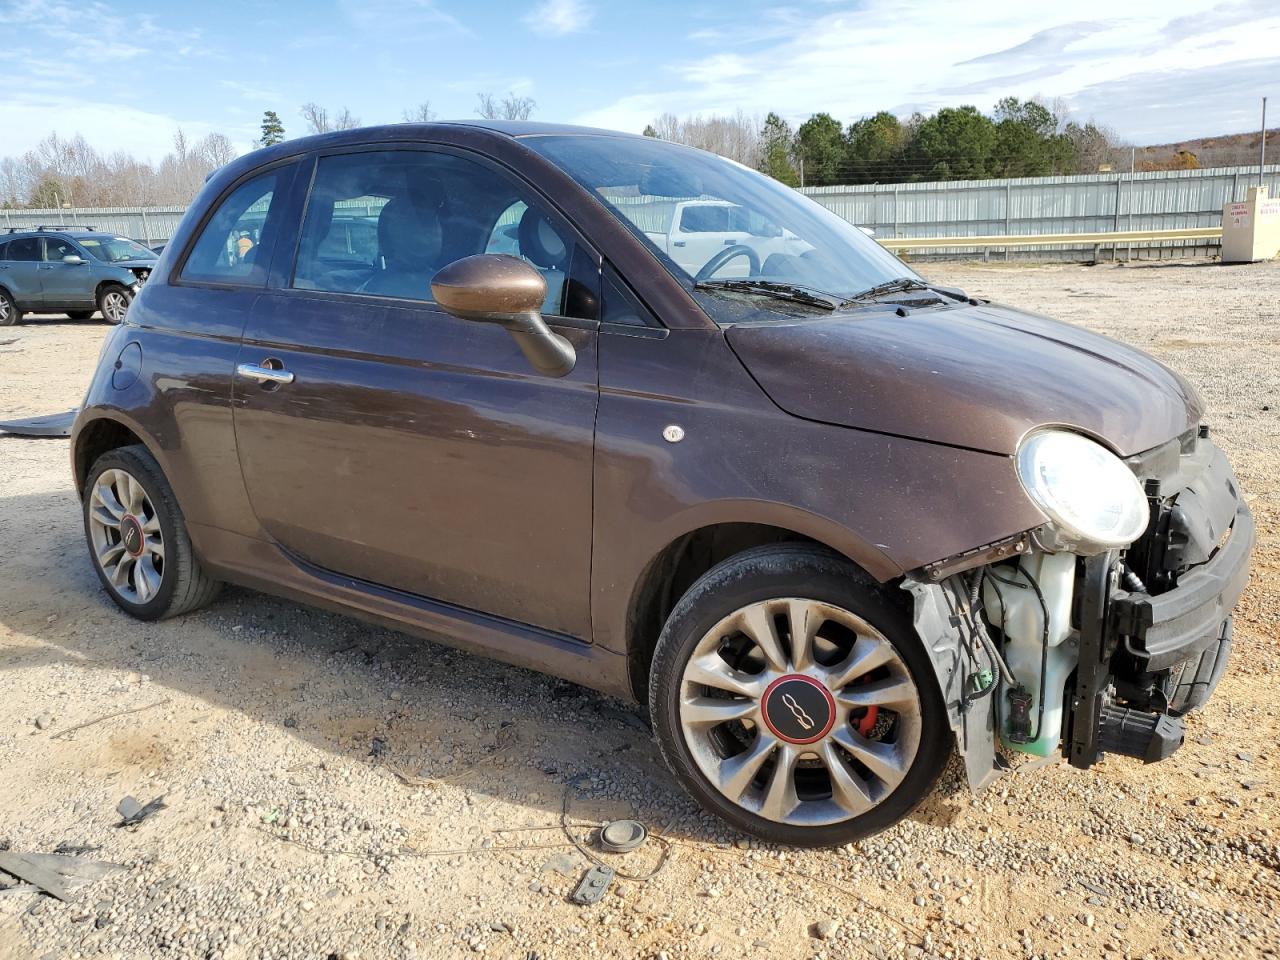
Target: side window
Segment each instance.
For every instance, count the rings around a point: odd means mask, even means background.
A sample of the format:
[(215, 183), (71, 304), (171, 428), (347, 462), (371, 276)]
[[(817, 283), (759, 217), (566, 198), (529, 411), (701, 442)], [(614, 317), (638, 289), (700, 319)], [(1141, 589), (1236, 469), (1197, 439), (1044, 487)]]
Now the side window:
[(48, 237), (45, 241), (45, 262), (61, 262), (64, 256), (73, 255), (79, 255), (79, 251), (68, 241), (62, 238)]
[(720, 233), (729, 231), (729, 207), (721, 205), (699, 205), (685, 207), (682, 212), (680, 229), (685, 232), (710, 233)]
[(638, 300), (610, 264), (604, 267), (602, 287), (603, 299), (600, 318), (602, 323), (632, 326), (659, 326), (653, 316)]
[(40, 238), (31, 237), (12, 240), (9, 245), (9, 261), (25, 262), (41, 260)]
[(250, 179), (234, 189), (221, 203), (204, 227), (182, 269), (181, 279), (259, 286), (264, 284), (269, 263), (272, 233), (280, 216), (284, 190), (293, 172), (293, 167), (283, 167)]
[(577, 246), (548, 218), (541, 214), (522, 185), (481, 163), (451, 154), (417, 150), (384, 150), (320, 157), (307, 206), (292, 283), (295, 289), (364, 294), (430, 302), (430, 280), (441, 267), (463, 257), (484, 253), (505, 253), (526, 259), (548, 281), (545, 314), (579, 316), (589, 308), (594, 319), (595, 297), (575, 297), (570, 277)]
[(8, 260), (8, 249), (9, 245), (8, 242), (0, 242), (0, 261)]

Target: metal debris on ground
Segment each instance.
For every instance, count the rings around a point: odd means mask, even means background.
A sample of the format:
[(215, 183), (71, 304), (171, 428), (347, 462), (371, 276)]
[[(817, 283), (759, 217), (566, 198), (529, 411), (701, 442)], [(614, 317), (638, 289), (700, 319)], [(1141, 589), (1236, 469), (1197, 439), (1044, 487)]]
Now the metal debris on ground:
[(629, 819), (607, 822), (599, 831), (598, 839), (602, 850), (613, 853), (625, 853), (639, 848), (647, 839), (648, 831), (640, 821)]
[(98, 717), (94, 719), (64, 729), (52, 734), (51, 738), (61, 738), (93, 725), (112, 719), (145, 711), (171, 703), (170, 698), (166, 698), (138, 707), (120, 711)]
[(615, 876), (614, 870), (608, 866), (596, 865), (585, 873), (569, 897), (571, 902), (582, 905), (588, 905), (596, 903), (602, 899)]
[(23, 418), (7, 421), (0, 421), (0, 434), (8, 433), (15, 436), (32, 437), (63, 438), (70, 436), (72, 426), (79, 410), (75, 409), (62, 413)]
[(24, 882), (0, 889), (0, 897), (29, 893), (45, 892), (63, 901), (74, 899), (76, 888), (86, 885), (111, 873), (124, 870), (124, 866), (108, 862), (88, 860), (82, 857), (28, 852), (4, 851), (0, 853), (0, 870)]
[(116, 808), (122, 819), (117, 826), (130, 826), (135, 825), (160, 810), (166, 807), (163, 796), (158, 797), (145, 805), (141, 805), (133, 796), (125, 796)]

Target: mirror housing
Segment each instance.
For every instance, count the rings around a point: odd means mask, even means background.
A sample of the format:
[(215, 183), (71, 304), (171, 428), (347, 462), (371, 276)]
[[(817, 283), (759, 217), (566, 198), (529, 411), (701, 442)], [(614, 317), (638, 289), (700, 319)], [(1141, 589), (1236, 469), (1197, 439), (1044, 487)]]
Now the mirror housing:
[(480, 254), (454, 261), (437, 272), (431, 282), (433, 299), (446, 311), (459, 319), (500, 324), (510, 333), (526, 358), (537, 371), (549, 376), (562, 377), (572, 370), (576, 362), (576, 352), (567, 339), (549, 329), (540, 312), (546, 296), (546, 281), (537, 270), (520, 258), (504, 254)]
[(88, 262), (83, 257), (74, 254), (63, 255), (62, 261), (64, 264), (73, 265), (82, 265)]

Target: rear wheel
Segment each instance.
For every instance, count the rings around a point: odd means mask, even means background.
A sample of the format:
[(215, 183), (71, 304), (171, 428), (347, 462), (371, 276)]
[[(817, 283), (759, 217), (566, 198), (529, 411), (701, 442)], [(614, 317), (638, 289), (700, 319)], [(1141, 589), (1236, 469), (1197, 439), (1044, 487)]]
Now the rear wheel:
[(678, 779), (705, 807), (739, 829), (768, 841), (807, 846), (840, 845), (887, 828), (908, 814), (928, 793), (949, 755), (949, 727), (928, 657), (906, 614), (871, 580), (841, 557), (807, 544), (758, 547), (724, 561), (696, 582), (675, 608), (659, 639), (651, 672), (650, 709), (662, 754)]
[(0, 326), (12, 326), (21, 322), (23, 314), (10, 294), (0, 287)]
[(110, 451), (99, 458), (90, 470), (82, 498), (86, 538), (99, 579), (117, 605), (140, 620), (157, 620), (189, 612), (212, 602), (221, 585), (205, 574), (193, 552), (181, 510), (159, 466), (144, 446), (134, 445)]
[(98, 298), (98, 307), (105, 319), (112, 324), (119, 324), (123, 322), (126, 316), (132, 297), (127, 289), (118, 285), (107, 285), (100, 292)]
[(95, 312), (91, 310), (80, 310), (78, 311), (66, 311), (66, 315), (73, 321), (82, 321), (90, 319)]

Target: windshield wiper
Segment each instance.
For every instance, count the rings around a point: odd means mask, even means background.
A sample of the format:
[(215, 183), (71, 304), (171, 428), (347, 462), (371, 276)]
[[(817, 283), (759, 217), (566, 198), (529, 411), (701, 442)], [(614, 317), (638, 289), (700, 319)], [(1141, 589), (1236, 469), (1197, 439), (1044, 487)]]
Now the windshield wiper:
[(917, 290), (925, 290), (930, 289), (929, 285), (916, 278), (900, 277), (874, 286), (854, 295), (850, 299), (854, 301), (870, 300), (887, 294)]
[(824, 292), (811, 290), (790, 283), (761, 279), (719, 279), (701, 281), (695, 285), (701, 289), (726, 290), (738, 292), (755, 293), (779, 299), (832, 310), (845, 306), (849, 302), (844, 299)]

